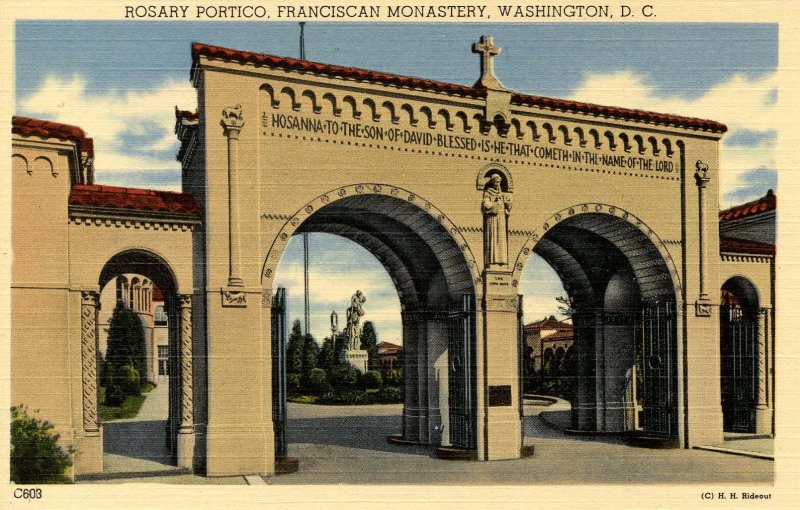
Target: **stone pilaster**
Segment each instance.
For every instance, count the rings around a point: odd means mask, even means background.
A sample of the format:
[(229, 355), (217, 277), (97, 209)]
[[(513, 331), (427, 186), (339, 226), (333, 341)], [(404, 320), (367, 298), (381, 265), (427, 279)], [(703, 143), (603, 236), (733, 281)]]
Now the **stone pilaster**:
[(705, 212), (704, 208), (705, 196), (705, 189), (710, 180), (708, 165), (698, 160), (696, 164), (695, 180), (698, 188), (698, 274), (699, 294), (695, 306), (695, 312), (698, 317), (711, 317), (711, 305), (710, 300), (705, 288), (705, 279), (706, 275), (705, 270), (706, 263), (705, 244)]
[(179, 328), (180, 384), (180, 410), (177, 443), (177, 460), (179, 466), (192, 468), (193, 464), (195, 437), (194, 432), (193, 359), (192, 316), (192, 294), (183, 294), (178, 296)]
[[(229, 247), (229, 270), (228, 287), (243, 287), (243, 282), (241, 276), (241, 265), (239, 219), (239, 195), (238, 182), (239, 178), (238, 159), (238, 144), (239, 134), (244, 125), (244, 121), (242, 116), (241, 105), (223, 109), (221, 124), (227, 138), (228, 162)], [(235, 303), (238, 295), (228, 298), (228, 303)], [(244, 293), (239, 294), (244, 297)]]
[(771, 411), (768, 399), (768, 372), (767, 355), (768, 329), (767, 325), (768, 309), (761, 309), (757, 317), (757, 342), (756, 346), (757, 354), (757, 374), (756, 413), (756, 434), (772, 434), (772, 422)]
[(99, 304), (99, 293), (92, 291), (82, 291), (81, 296), (81, 345), (83, 404), (83, 430), (87, 436), (100, 435), (100, 425), (98, 409), (98, 389), (97, 354), (98, 350), (97, 319)]

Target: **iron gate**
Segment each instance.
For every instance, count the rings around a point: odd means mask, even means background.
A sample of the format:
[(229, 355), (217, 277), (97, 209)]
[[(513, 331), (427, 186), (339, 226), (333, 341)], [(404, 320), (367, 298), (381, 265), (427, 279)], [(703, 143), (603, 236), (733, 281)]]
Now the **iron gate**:
[(757, 344), (758, 326), (757, 321), (743, 317), (741, 307), (730, 305), (723, 305), (720, 310), (721, 316), (721, 395), (723, 415), (723, 427), (725, 431), (755, 433), (755, 410), (758, 387), (757, 376)]
[(474, 299), (472, 295), (464, 294), (461, 301), (451, 304), (448, 319), (449, 394), (450, 438), (452, 446), (468, 449), (476, 449), (476, 421), (475, 353), (474, 349), (475, 329), (475, 318)]
[(636, 358), (638, 367), (636, 371), (641, 379), (641, 384), (636, 386), (640, 393), (639, 398), (642, 408), (640, 419), (640, 427), (644, 432), (671, 437), (677, 437), (677, 374), (676, 315), (674, 302), (657, 303), (643, 308), (637, 333), (639, 339)]
[(272, 363), (272, 406), (275, 440), (275, 460), (285, 459), (288, 455), (288, 447), (286, 437), (287, 403), (286, 361), (287, 343), (286, 292), (284, 288), (279, 287), (274, 297), (271, 310), (271, 319), (272, 339), (271, 343)]

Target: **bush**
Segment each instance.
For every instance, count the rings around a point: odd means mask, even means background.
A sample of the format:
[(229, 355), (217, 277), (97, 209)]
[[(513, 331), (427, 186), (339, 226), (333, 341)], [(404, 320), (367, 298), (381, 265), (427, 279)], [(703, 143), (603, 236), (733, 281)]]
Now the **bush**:
[(125, 392), (121, 389), (119, 385), (114, 384), (106, 388), (105, 399), (104, 403), (106, 406), (117, 407), (121, 406), (125, 400), (126, 396)]
[(300, 390), (301, 384), (301, 378), (299, 374), (295, 373), (287, 373), (287, 390), (290, 392), (296, 392)]
[(404, 399), (403, 397), (403, 393), (398, 387), (384, 387), (374, 394), (372, 396), (373, 403), (380, 404), (391, 404), (402, 403)]
[(117, 375), (119, 386), (126, 395), (140, 395), (140, 384), (141, 382), (139, 373), (132, 365), (125, 365), (120, 368)]
[(72, 448), (66, 453), (58, 444), (59, 434), (51, 434), (54, 427), (51, 423), (28, 416), (27, 409), (23, 406), (11, 408), (11, 432), (10, 473), (12, 482), (19, 484), (64, 483), (70, 482), (63, 472), (72, 464), (68, 453), (73, 453)]
[(381, 388), (383, 384), (381, 373), (378, 371), (373, 370), (367, 372), (361, 376), (361, 383), (364, 388), (368, 389), (372, 389)]
[(337, 392), (328, 392), (321, 396), (317, 403), (332, 405), (360, 405), (372, 403), (369, 395), (361, 391), (353, 390)]
[(358, 383), (360, 376), (360, 372), (350, 365), (342, 365), (334, 368), (331, 372), (330, 377), (330, 381), (333, 387), (339, 389), (347, 389), (354, 388)]
[(308, 388), (315, 394), (323, 394), (331, 391), (331, 385), (328, 383), (327, 374), (324, 369), (314, 368), (307, 374)]
[(385, 371), (383, 377), (384, 383), (388, 386), (401, 386), (404, 382), (402, 369), (391, 369)]

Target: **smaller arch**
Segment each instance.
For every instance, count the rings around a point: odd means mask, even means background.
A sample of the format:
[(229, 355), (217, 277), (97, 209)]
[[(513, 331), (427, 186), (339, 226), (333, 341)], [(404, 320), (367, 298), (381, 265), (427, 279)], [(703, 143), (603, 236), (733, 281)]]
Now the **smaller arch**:
[(413, 107), (409, 104), (403, 104), (400, 109), (408, 114), (409, 123), (412, 127), (417, 126), (419, 118), (415, 114)]
[(550, 143), (554, 143), (556, 142), (556, 138), (555, 133), (551, 124), (549, 123), (544, 123), (542, 126), (545, 131), (547, 134), (547, 138)]
[(322, 97), (323, 100), (329, 102), (331, 106), (332, 112), (335, 117), (339, 117), (342, 113), (342, 109), (337, 106), (337, 101), (336, 96), (329, 92), (326, 92)]
[(435, 128), (437, 123), (434, 117), (432, 110), (428, 106), (424, 106), (420, 108), (420, 114), (426, 116), (428, 120), (427, 124), (430, 129)]
[(348, 95), (343, 98), (342, 102), (349, 105), (351, 107), (352, 117), (357, 120), (361, 118), (362, 112), (358, 109), (358, 105), (356, 101), (353, 97)]
[(501, 188), (503, 192), (509, 193), (513, 193), (513, 179), (510, 170), (504, 166), (498, 163), (489, 163), (481, 168), (478, 173), (476, 180), (476, 190), (482, 192), (484, 189), (490, 177), (494, 174), (498, 174), (501, 179)]
[(322, 105), (318, 104), (316, 94), (311, 90), (306, 90), (302, 93), (302, 97), (307, 98), (310, 100), (311, 105), (313, 113), (318, 114), (322, 111)]
[(761, 302), (759, 289), (749, 278), (740, 275), (736, 275), (727, 279), (723, 284), (721, 288), (721, 304), (726, 305), (733, 305), (741, 308), (742, 312), (747, 318), (751, 318), (757, 314), (761, 307)]
[(395, 106), (392, 102), (387, 100), (383, 102), (382, 107), (386, 109), (389, 113), (391, 123), (395, 124), (399, 124), (400, 117), (396, 114), (395, 110)]
[(472, 127), (469, 122), (469, 119), (466, 113), (462, 111), (458, 111), (455, 115), (455, 117), (461, 120), (463, 126), (463, 130), (465, 133), (469, 133), (472, 129)]
[(637, 150), (639, 154), (645, 154), (645, 146), (644, 141), (642, 136), (638, 134), (636, 134), (633, 138), (636, 143)]
[(20, 173), (24, 170), (28, 175), (32, 175), (33, 172), (26, 158), (20, 154), (14, 154), (12, 157), (12, 168), (14, 173)]
[(573, 131), (577, 136), (578, 138), (580, 148), (581, 147), (585, 147), (587, 143), (587, 142), (584, 131), (581, 127), (575, 127)]
[(260, 90), (266, 92), (269, 98), (268, 102), (271, 107), (275, 109), (279, 109), (280, 102), (276, 95), (274, 90), (272, 86), (265, 83), (260, 86)]
[(609, 131), (605, 131), (603, 135), (606, 139), (608, 142), (609, 150), (614, 151), (616, 150), (617, 146), (613, 133)]
[(631, 148), (632, 148), (629, 137), (626, 133), (621, 133), (618, 135), (620, 140), (622, 140), (623, 144), (623, 150), (626, 152), (630, 152)]
[(369, 108), (371, 112), (371, 117), (374, 122), (380, 121), (381, 115), (378, 110), (376, 103), (370, 98), (363, 99), (363, 104)]
[(281, 95), (285, 95), (289, 98), (291, 106), (294, 111), (300, 111), (302, 105), (296, 100), (296, 96), (295, 92), (292, 88), (288, 87), (284, 87), (281, 91)]
[(526, 121), (526, 126), (530, 128), (532, 135), (533, 142), (534, 141), (539, 141), (541, 137), (536, 124), (534, 121)]
[(601, 138), (597, 130), (595, 129), (590, 129), (588, 133), (592, 140), (594, 144), (594, 148), (599, 150), (602, 146)]
[(55, 169), (52, 161), (48, 158), (43, 156), (35, 157), (32, 167), (33, 168), (32, 173), (45, 172), (49, 172), (53, 177), (57, 177), (58, 173)]
[(454, 124), (451, 120), (450, 112), (446, 109), (442, 108), (443, 109), (439, 109), (438, 114), (444, 120), (446, 131), (453, 131)]

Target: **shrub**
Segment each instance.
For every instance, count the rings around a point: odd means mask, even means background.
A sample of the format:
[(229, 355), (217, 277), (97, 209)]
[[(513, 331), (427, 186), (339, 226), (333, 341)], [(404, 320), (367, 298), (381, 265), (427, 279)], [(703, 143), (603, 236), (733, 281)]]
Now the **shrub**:
[(71, 481), (63, 474), (72, 463), (68, 454), (73, 452), (71, 448), (66, 453), (58, 444), (59, 435), (51, 433), (54, 427), (51, 423), (28, 416), (25, 406), (11, 407), (11, 442), (10, 463), (11, 479), (14, 483), (21, 484), (52, 483), (67, 483)]
[(101, 364), (100, 379), (100, 384), (103, 386), (108, 387), (112, 386), (115, 382), (115, 377), (116, 377), (114, 365), (105, 361)]
[(329, 392), (322, 395), (318, 401), (318, 403), (332, 405), (357, 405), (370, 404), (371, 400), (370, 396), (362, 391), (348, 390), (349, 391), (335, 392)]
[(391, 369), (385, 371), (383, 377), (385, 385), (392, 386), (399, 386), (403, 384), (403, 374), (402, 369)]
[(132, 365), (123, 365), (117, 373), (119, 386), (126, 395), (140, 395), (140, 384), (141, 382), (139, 373)]
[(296, 392), (300, 390), (301, 384), (301, 379), (300, 374), (294, 373), (287, 373), (287, 390), (290, 392)]
[(367, 372), (361, 376), (361, 383), (364, 388), (369, 389), (373, 389), (382, 387), (383, 383), (382, 377), (379, 371), (372, 370)]
[(398, 388), (394, 387), (384, 387), (374, 394), (372, 396), (373, 403), (382, 404), (388, 404), (403, 403), (403, 392)]
[(331, 391), (331, 385), (328, 383), (327, 374), (324, 369), (314, 368), (308, 374), (307, 380), (309, 389), (315, 394), (323, 394)]
[(331, 372), (330, 377), (330, 381), (333, 387), (345, 389), (354, 388), (357, 384), (359, 380), (360, 374), (355, 368), (350, 365), (342, 365), (334, 368)]
[(121, 406), (125, 400), (126, 396), (125, 392), (121, 389), (119, 385), (113, 384), (106, 388), (105, 399), (104, 403), (106, 406), (117, 407)]

